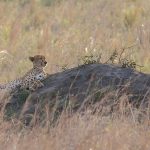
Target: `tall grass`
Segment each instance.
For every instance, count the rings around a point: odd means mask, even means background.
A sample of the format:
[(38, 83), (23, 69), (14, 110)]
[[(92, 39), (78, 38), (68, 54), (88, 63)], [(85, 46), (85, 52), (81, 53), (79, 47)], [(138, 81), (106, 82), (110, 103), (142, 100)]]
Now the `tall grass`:
[[(27, 60), (30, 55), (41, 54), (45, 55), (48, 62), (46, 69), (47, 73), (54, 73), (62, 70), (62, 66), (72, 67), (78, 65), (82, 56), (90, 54), (97, 55), (102, 54), (102, 61), (106, 61), (114, 50), (120, 51), (125, 47), (135, 44), (135, 46), (126, 50), (124, 55), (129, 55), (129, 57), (140, 65), (143, 65), (142, 71), (149, 73), (150, 71), (150, 13), (150, 1), (148, 0), (93, 0), (35, 0), (0, 0), (0, 71), (1, 75), (0, 82), (6, 82), (24, 74), (31, 67), (31, 63)], [(3, 114), (0, 114), (0, 149), (3, 150), (42, 150), (42, 149), (46, 150), (50, 149), (55, 150), (105, 150), (130, 150), (128, 149), (136, 150), (150, 150), (150, 132), (148, 123), (139, 124), (138, 122), (130, 118), (122, 116), (120, 118), (116, 117), (112, 119), (108, 118), (103, 118), (97, 115), (85, 114), (86, 115), (76, 114), (71, 117), (62, 116), (55, 127), (48, 128), (47, 126), (43, 128), (36, 125), (33, 129), (24, 128), (20, 130), (20, 123), (12, 118), (12, 122), (7, 122), (3, 120)]]
[(150, 130), (148, 124), (144, 123), (143, 124), (139, 124), (135, 122), (130, 118), (124, 118), (126, 117), (118, 118), (103, 118), (97, 115), (92, 115), (88, 113), (84, 115), (77, 114), (73, 116), (68, 118), (68, 116), (64, 115), (60, 118), (58, 123), (55, 127), (51, 127), (51, 129), (47, 131), (47, 127), (43, 128), (38, 126), (33, 128), (32, 130), (28, 129), (23, 129), (19, 133), (15, 128), (16, 124), (10, 126), (10, 124), (4, 122), (0, 125), (1, 129), (0, 144), (0, 149), (11, 150), (26, 150), (24, 149), (33, 150), (91, 150), (105, 150), (103, 149), (112, 150), (126, 150), (130, 149), (135, 150), (139, 149), (140, 150), (150, 150)]
[[(37, 1), (21, 0), (22, 1), (14, 0), (5, 1), (3, 0), (0, 3), (0, 51), (7, 51), (9, 55), (0, 61), (1, 81), (2, 82), (13, 79), (27, 71), (31, 65), (28, 60), (29, 55), (41, 54), (45, 55), (49, 63), (47, 70), (50, 74), (61, 70), (61, 66), (66, 65), (70, 67), (78, 65), (80, 57), (92, 53), (96, 55), (102, 53), (103, 57), (102, 57), (104, 61), (109, 57), (111, 52), (115, 50), (119, 51), (123, 48), (135, 44), (137, 45), (125, 52), (129, 55), (131, 59), (135, 60), (138, 64), (144, 66), (141, 71), (150, 72), (150, 56), (149, 49), (150, 45), (149, 38), (149, 11), (150, 5), (149, 0), (142, 1), (138, 0), (117, 0), (114, 4), (113, 0), (106, 1), (104, 0), (97, 1), (97, 0), (88, 1), (82, 0), (62, 0), (53, 2), (52, 0)], [(8, 69), (12, 73), (8, 75)]]

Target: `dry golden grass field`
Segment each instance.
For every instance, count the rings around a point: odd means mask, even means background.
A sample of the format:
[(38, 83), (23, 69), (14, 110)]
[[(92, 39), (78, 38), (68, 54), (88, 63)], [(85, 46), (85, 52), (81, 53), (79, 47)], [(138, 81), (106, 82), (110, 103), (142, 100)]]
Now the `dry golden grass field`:
[[(121, 57), (126, 57), (130, 60), (137, 62), (137, 70), (150, 74), (150, 0), (0, 0), (0, 83), (4, 83), (23, 75), (31, 67), (31, 63), (28, 61), (28, 57), (37, 54), (45, 55), (49, 65), (46, 67), (46, 71), (51, 74), (62, 70), (62, 68), (69, 68), (77, 66), (82, 63), (82, 57), (87, 55), (102, 56), (101, 62), (105, 62), (115, 50), (120, 54), (124, 48), (125, 50)], [(18, 122), (14, 120), (7, 122), (3, 120), (3, 112), (0, 113), (0, 150), (150, 150), (150, 132), (149, 123), (145, 122), (141, 124), (134, 119), (134, 115), (130, 118), (124, 116), (109, 118), (103, 118), (97, 115), (92, 115), (88, 113), (84, 115), (76, 114), (69, 118), (64, 115), (61, 116), (56, 126), (50, 128), (36, 126), (31, 129), (26, 127), (21, 130), (18, 126)]]

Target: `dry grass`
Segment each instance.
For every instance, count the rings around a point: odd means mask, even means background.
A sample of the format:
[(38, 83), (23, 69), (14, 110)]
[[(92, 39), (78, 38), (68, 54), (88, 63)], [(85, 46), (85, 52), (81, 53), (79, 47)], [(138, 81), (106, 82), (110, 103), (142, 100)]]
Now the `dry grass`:
[(0, 149), (11, 150), (26, 150), (24, 149), (33, 150), (105, 150), (103, 149), (112, 150), (150, 150), (150, 131), (149, 127), (146, 123), (142, 124), (135, 122), (130, 118), (125, 118), (125, 117), (110, 119), (112, 118), (103, 118), (99, 116), (95, 115), (94, 116), (87, 113), (87, 114), (83, 115), (77, 114), (69, 118), (64, 115), (60, 118), (59, 123), (55, 127), (51, 127), (49, 131), (47, 127), (43, 128), (39, 127), (34, 127), (32, 130), (28, 129), (22, 129), (21, 131), (15, 130), (15, 126), (4, 122), (0, 125), (1, 130), (0, 143)]
[[(103, 61), (107, 60), (112, 52), (116, 49), (119, 52), (125, 47), (136, 44), (136, 46), (126, 50), (124, 55), (129, 55), (128, 57), (134, 60), (139, 64), (144, 66), (142, 69), (143, 72), (150, 72), (150, 31), (149, 27), (150, 23), (150, 0), (114, 0), (108, 0), (63, 0), (54, 4), (50, 2), (54, 0), (43, 0), (5, 0), (0, 0), (0, 69), (1, 75), (0, 82), (5, 82), (23, 74), (30, 68), (30, 64), (28, 60), (28, 55), (41, 54), (45, 55), (49, 63), (48, 67), (46, 69), (48, 73), (52, 73), (60, 71), (63, 66), (67, 64), (67, 67), (77, 66), (80, 62), (79, 60), (82, 56), (90, 54), (98, 55), (102, 53)], [(107, 150), (150, 150), (150, 130), (147, 123), (140, 124), (134, 121), (134, 119), (124, 117), (109, 119), (111, 118), (103, 118), (97, 115), (93, 116), (88, 114), (84, 115), (77, 114), (69, 118), (62, 116), (59, 121), (58, 125), (50, 128), (48, 133), (48, 127), (35, 127), (31, 129), (18, 129), (18, 125), (12, 119), (12, 122), (4, 122), (2, 113), (0, 116), (0, 149), (3, 150), (44, 150), (50, 149), (55, 150)]]
[[(21, 75), (32, 65), (28, 61), (28, 56), (41, 53), (45, 55), (49, 63), (47, 70), (50, 74), (61, 70), (61, 67), (67, 64), (67, 67), (77, 66), (80, 62), (81, 56), (91, 54), (98, 55), (101, 53), (104, 62), (115, 49), (119, 52), (123, 48), (135, 44), (135, 46), (125, 51), (125, 55), (129, 55), (129, 58), (133, 59), (139, 64), (143, 66), (142, 71), (146, 72), (150, 72), (150, 56), (149, 49), (150, 45), (149, 38), (150, 40), (149, 30), (150, 16), (149, 11), (150, 5), (149, 0), (142, 1), (140, 0), (115, 0), (115, 4), (113, 0), (106, 1), (104, 0), (97, 1), (97, 0), (88, 1), (82, 0), (64, 0), (48, 7), (44, 5), (50, 5), (53, 0), (44, 0), (42, 4), (40, 0), (35, 1), (21, 0), (23, 1), (13, 0), (7, 0), (6, 2), (2, 0), (0, 3), (0, 23), (1, 21), (0, 30), (0, 59), (0, 65), (1, 77), (0, 81), (3, 82), (16, 78), (16, 76)], [(11, 70), (11, 74), (7, 73)], [(4, 53), (6, 50), (8, 54)]]

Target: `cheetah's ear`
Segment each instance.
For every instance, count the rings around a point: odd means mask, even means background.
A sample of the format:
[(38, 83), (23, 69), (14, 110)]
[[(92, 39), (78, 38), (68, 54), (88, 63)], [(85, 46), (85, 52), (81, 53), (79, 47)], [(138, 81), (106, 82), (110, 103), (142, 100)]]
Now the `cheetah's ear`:
[(32, 63), (34, 61), (34, 57), (31, 57), (30, 55), (29, 59)]

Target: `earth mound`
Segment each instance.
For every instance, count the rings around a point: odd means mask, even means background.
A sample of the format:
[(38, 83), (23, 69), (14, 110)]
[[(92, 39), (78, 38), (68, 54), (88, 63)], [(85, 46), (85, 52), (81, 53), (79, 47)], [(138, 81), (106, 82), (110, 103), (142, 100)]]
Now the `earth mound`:
[(143, 108), (146, 113), (148, 111), (150, 96), (150, 75), (138, 72), (130, 68), (122, 68), (117, 66), (106, 64), (89, 64), (70, 69), (65, 71), (50, 75), (43, 82), (45, 86), (32, 93), (25, 91), (19, 91), (12, 96), (9, 101), (6, 105), (4, 109), (5, 118), (9, 119), (14, 118), (19, 119), (28, 125), (28, 124), (40, 122), (44, 123), (45, 118), (48, 118), (52, 122), (56, 121), (57, 119), (63, 111), (68, 111), (71, 113), (83, 111), (88, 108), (92, 110), (92, 113), (99, 111), (98, 112), (105, 116), (110, 115), (117, 111), (124, 112), (124, 105), (126, 108), (130, 108), (125, 106), (131, 106), (136, 109)]

